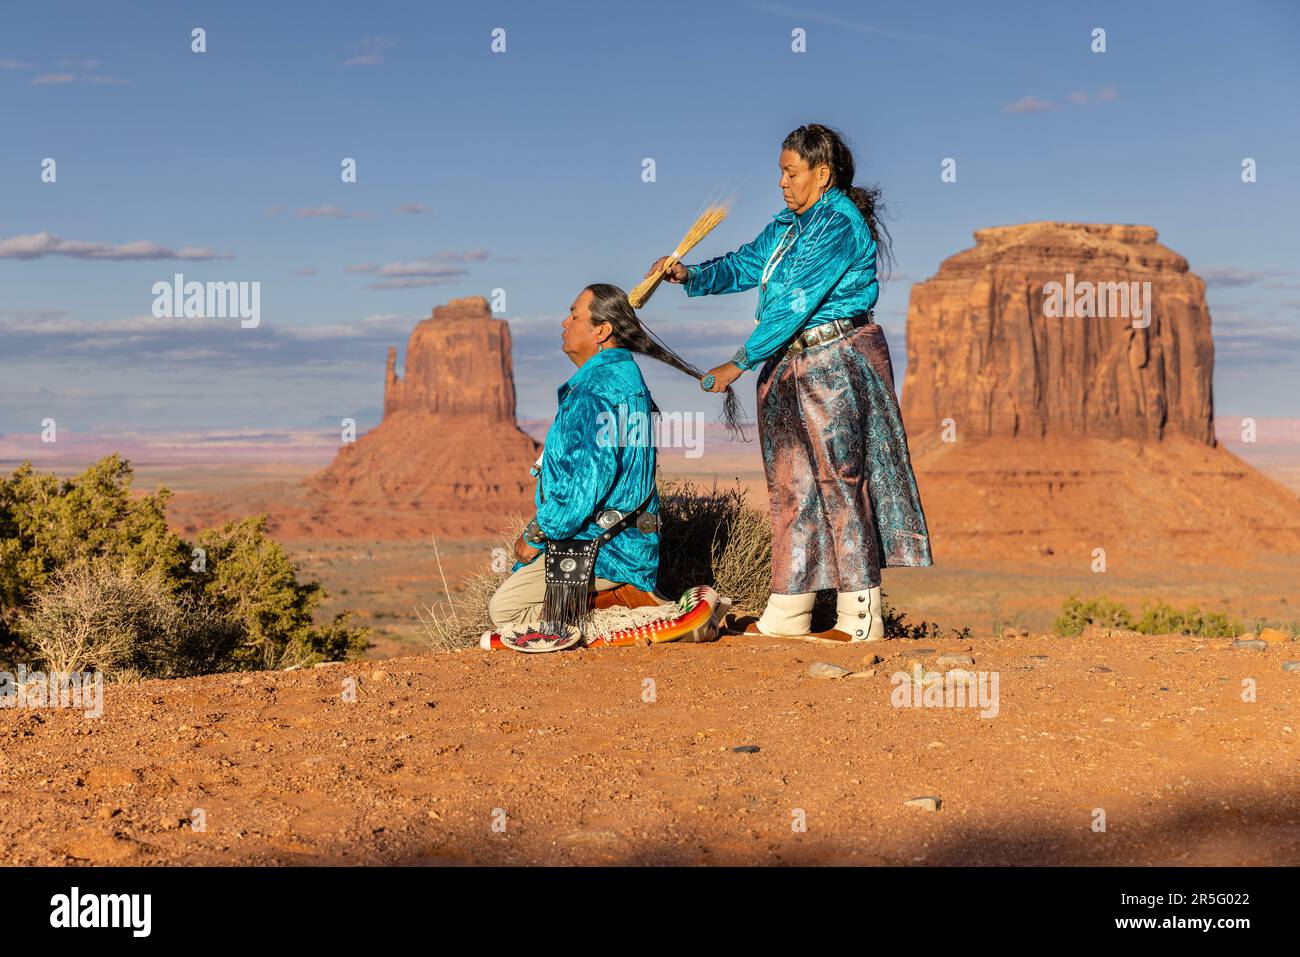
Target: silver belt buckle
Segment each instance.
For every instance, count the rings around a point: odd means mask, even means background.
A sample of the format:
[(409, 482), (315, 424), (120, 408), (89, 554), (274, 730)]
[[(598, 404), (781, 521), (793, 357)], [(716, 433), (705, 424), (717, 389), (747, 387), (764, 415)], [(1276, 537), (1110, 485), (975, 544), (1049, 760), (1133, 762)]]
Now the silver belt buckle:
[(597, 523), (602, 529), (607, 529), (618, 523), (623, 518), (623, 513), (615, 509), (607, 509), (600, 513), (597, 519)]
[(650, 534), (658, 531), (659, 527), (659, 515), (647, 512), (643, 512), (638, 518), (636, 522), (637, 529), (644, 534)]

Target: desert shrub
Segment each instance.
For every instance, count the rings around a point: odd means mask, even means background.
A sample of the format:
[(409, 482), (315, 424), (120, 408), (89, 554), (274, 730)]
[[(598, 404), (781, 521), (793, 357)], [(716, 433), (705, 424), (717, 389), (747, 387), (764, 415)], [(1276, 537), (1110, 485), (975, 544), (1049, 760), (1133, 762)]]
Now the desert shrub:
[(60, 480), (55, 475), (38, 473), (25, 462), (9, 476), (0, 478), (0, 650), (20, 650), (21, 639), (14, 627), (17, 615), (39, 589), (62, 567), (75, 561), (102, 559), (135, 572), (159, 572), (163, 588), (176, 589), (189, 557), (183, 541), (166, 527), (165, 508), (170, 492), (164, 488), (143, 497), (130, 495), (132, 472), (129, 464), (113, 453), (72, 479)]
[(174, 594), (158, 571), (139, 572), (102, 558), (91, 561), (76, 561), (60, 567), (16, 618), (17, 627), (28, 647), (50, 671), (71, 672), (97, 670), (108, 674), (131, 673), (144, 677), (180, 677), (228, 668), (230, 657), (242, 638), (241, 628), (209, 603), (191, 596)]
[[(360, 655), (367, 645), (366, 630), (349, 625), (347, 611), (322, 626), (313, 625), (313, 613), (326, 595), (318, 582), (301, 582), (282, 547), (266, 535), (263, 515), (200, 532), (201, 562), (192, 546), (166, 527), (165, 508), (171, 492), (164, 488), (144, 497), (131, 495), (132, 469), (114, 453), (70, 480), (35, 472), (28, 462), (0, 481), (0, 660), (33, 654), (60, 659), (87, 658), (106, 671), (112, 667), (156, 676), (226, 669), (273, 668)], [(65, 638), (55, 635), (59, 620), (75, 629)], [(95, 600), (106, 603), (102, 614), (90, 606)], [(125, 659), (117, 653), (130, 647)]]
[(1062, 611), (1054, 623), (1054, 630), (1059, 634), (1066, 636), (1078, 636), (1087, 625), (1097, 625), (1105, 627), (1133, 629), (1133, 618), (1122, 605), (1104, 598), (1084, 600), (1073, 594), (1063, 604)]
[(675, 599), (692, 586), (704, 584), (733, 599), (733, 609), (762, 610), (767, 598), (770, 585), (771, 535), (768, 515), (750, 506), (744, 490), (738, 486), (720, 489), (716, 484), (707, 489), (688, 481), (673, 481), (660, 486), (662, 528), (658, 588), (662, 594)]
[(365, 630), (348, 626), (348, 612), (339, 613), (328, 626), (313, 626), (313, 613), (326, 595), (318, 582), (299, 583), (292, 563), (280, 544), (265, 534), (266, 516), (256, 515), (199, 533), (198, 544), (204, 551), (206, 571), (190, 574), (198, 581), (202, 594), (243, 628), (244, 638), (232, 657), (236, 669), (280, 668), (360, 655), (367, 645)]
[(1144, 606), (1143, 613), (1133, 629), (1145, 634), (1182, 634), (1210, 638), (1234, 637), (1242, 631), (1240, 624), (1230, 621), (1225, 614), (1217, 612), (1203, 612), (1197, 607), (1192, 607), (1182, 612), (1161, 601), (1154, 605)]
[(1195, 606), (1181, 611), (1162, 601), (1151, 605), (1144, 605), (1142, 615), (1136, 622), (1127, 610), (1118, 603), (1105, 598), (1098, 598), (1085, 601), (1072, 594), (1063, 605), (1061, 615), (1055, 620), (1055, 630), (1061, 635), (1076, 636), (1088, 625), (1093, 624), (1105, 627), (1127, 629), (1150, 635), (1179, 634), (1201, 637), (1233, 637), (1242, 632), (1242, 626), (1220, 612), (1204, 611)]

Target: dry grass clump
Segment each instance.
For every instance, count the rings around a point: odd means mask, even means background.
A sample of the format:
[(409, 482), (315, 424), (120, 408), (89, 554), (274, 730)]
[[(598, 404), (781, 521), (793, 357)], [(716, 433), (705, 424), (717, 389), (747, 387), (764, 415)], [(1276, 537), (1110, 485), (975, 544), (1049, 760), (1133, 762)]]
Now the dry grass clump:
[(222, 670), (242, 638), (242, 628), (210, 602), (172, 593), (159, 571), (138, 572), (108, 561), (78, 561), (61, 568), (17, 618), (17, 629), (48, 671), (68, 673), (97, 670), (114, 677), (180, 677)]

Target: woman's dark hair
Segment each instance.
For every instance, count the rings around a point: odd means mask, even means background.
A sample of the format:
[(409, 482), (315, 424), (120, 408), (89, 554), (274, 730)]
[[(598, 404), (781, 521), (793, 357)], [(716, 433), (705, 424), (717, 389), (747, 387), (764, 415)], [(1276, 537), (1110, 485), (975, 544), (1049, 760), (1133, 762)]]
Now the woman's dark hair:
[[(629, 302), (626, 292), (617, 286), (606, 283), (595, 283), (584, 288), (593, 292), (589, 308), (591, 322), (593, 326), (608, 322), (613, 327), (612, 336), (619, 346), (665, 363), (698, 380), (702, 379), (706, 373), (689, 363), (660, 340), (657, 335), (641, 322)], [(740, 404), (734, 390), (729, 386), (724, 395), (722, 415), (729, 433), (742, 441), (746, 440), (742, 425)]]
[(876, 243), (882, 259), (888, 267), (893, 265), (892, 238), (883, 220), (885, 209), (878, 186), (862, 187), (854, 185), (855, 167), (854, 157), (842, 134), (832, 128), (819, 124), (809, 124), (795, 129), (783, 140), (782, 149), (794, 150), (812, 169), (823, 164), (830, 167), (832, 179), (830, 185), (842, 188), (862, 214)]

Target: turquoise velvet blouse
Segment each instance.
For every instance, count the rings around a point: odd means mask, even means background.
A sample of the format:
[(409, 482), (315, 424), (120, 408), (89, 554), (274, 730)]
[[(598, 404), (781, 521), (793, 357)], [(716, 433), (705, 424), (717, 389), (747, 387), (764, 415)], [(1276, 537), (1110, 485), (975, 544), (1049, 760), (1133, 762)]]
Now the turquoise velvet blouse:
[[(548, 540), (593, 539), (603, 531), (593, 518), (596, 509), (632, 510), (654, 491), (647, 512), (658, 513), (660, 505), (656, 485), (656, 463), (651, 396), (631, 352), (625, 348), (607, 348), (592, 355), (557, 392), (558, 411), (545, 439), (542, 467), (535, 493), (537, 523)], [(595, 567), (595, 576), (653, 591), (656, 587), (659, 555), (659, 533), (644, 533), (631, 526), (599, 547)], [(517, 561), (511, 571), (523, 566)]]
[(730, 253), (689, 267), (685, 290), (688, 296), (731, 293), (759, 287), (764, 269), (780, 243), (788, 247), (773, 271), (756, 309), (756, 328), (732, 359), (743, 369), (753, 368), (781, 350), (796, 334), (824, 322), (866, 314), (876, 303), (879, 293), (876, 244), (860, 211), (844, 190), (832, 186), (816, 204), (800, 215), (784, 208), (755, 240)]

